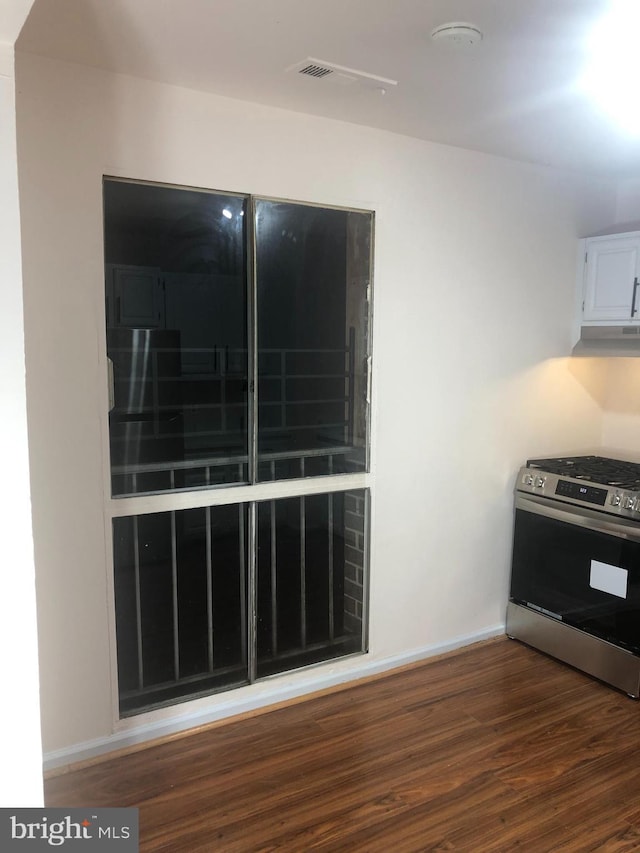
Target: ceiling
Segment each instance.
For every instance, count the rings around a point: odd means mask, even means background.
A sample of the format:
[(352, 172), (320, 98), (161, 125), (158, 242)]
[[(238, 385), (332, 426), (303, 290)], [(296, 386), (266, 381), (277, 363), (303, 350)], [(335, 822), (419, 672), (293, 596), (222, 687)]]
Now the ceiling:
[(17, 38), (32, 5), (33, 0), (0, 0), (0, 44), (6, 44), (13, 45)]
[[(585, 38), (608, 5), (607, 0), (36, 0), (18, 41), (16, 49), (246, 100), (380, 128), (424, 139), (546, 165), (625, 176), (640, 174), (640, 140), (620, 132), (576, 87), (586, 59)], [(320, 79), (285, 70), (309, 57), (397, 81), (397, 85), (362, 78), (351, 83), (336, 72)], [(429, 35), (436, 26), (453, 21), (471, 22), (483, 32), (484, 40), (470, 49), (434, 42)]]

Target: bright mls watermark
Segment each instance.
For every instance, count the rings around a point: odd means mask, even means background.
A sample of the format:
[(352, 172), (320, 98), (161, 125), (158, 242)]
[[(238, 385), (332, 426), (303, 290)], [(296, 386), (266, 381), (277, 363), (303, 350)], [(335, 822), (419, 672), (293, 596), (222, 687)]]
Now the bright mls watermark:
[(116, 853), (138, 853), (138, 808), (74, 808), (70, 809), (54, 808), (1, 808), (0, 813), (0, 851), (10, 853), (14, 851), (48, 851), (59, 849), (66, 851), (112, 851)]

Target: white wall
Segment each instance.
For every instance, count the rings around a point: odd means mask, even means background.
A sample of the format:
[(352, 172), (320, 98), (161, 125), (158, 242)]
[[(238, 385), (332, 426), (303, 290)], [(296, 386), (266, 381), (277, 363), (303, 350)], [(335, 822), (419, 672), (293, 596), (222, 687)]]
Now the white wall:
[(0, 598), (0, 669), (3, 675), (4, 692), (0, 710), (0, 754), (3, 760), (0, 775), (0, 807), (17, 806), (40, 806), (43, 801), (42, 778), (42, 751), (40, 730), (35, 583), (28, 461), (20, 233), (17, 169), (13, 46), (0, 42), (0, 361), (2, 376), (0, 383), (0, 445), (3, 450), (2, 474), (4, 487), (0, 492), (0, 530), (2, 542), (2, 594)]
[[(114, 728), (109, 647), (108, 575), (103, 514), (106, 393), (101, 357), (104, 343), (101, 178), (105, 174), (375, 209), (376, 213), (374, 469), (370, 480), (374, 502), (369, 663), (400, 660), (501, 629), (506, 599), (514, 474), (526, 456), (599, 443), (602, 414), (587, 382), (567, 365), (575, 275), (575, 238), (613, 221), (616, 191), (610, 185), (391, 134), (22, 55), (19, 64), (19, 135), (23, 212), (29, 412), (42, 669), (43, 734), (47, 751), (63, 751), (83, 743), (107, 744)], [(130, 726), (201, 710), (237, 709), (268, 688), (257, 685), (135, 721)], [(269, 682), (268, 692), (277, 699), (279, 686), (318, 685), (327, 671), (350, 677), (364, 670), (359, 658)]]
[[(600, 360), (602, 369), (606, 374), (606, 380), (599, 397), (603, 413), (603, 423), (602, 442), (603, 446), (620, 452), (631, 458), (640, 458), (640, 358), (608, 358)], [(640, 230), (640, 179), (628, 177), (619, 181), (617, 185), (616, 212), (615, 221), (607, 231), (611, 233)]]
[(640, 358), (611, 358), (605, 360), (607, 375), (606, 391), (602, 397), (603, 420), (603, 445), (624, 453), (629, 459), (640, 458)]
[(618, 226), (617, 230), (622, 231), (631, 230), (628, 226), (630, 222), (636, 228), (640, 222), (640, 179), (626, 178), (618, 182), (617, 190), (616, 213), (616, 217), (615, 221)]

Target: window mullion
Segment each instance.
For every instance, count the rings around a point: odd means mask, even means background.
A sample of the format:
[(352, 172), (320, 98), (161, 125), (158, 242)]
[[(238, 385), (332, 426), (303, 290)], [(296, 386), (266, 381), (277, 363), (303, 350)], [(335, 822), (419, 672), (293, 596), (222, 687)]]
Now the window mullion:
[(246, 225), (247, 265), (247, 331), (249, 392), (248, 419), (248, 480), (251, 485), (255, 485), (258, 481), (258, 470), (257, 466), (258, 450), (257, 432), (258, 424), (258, 344), (257, 321), (257, 280), (256, 257), (256, 209), (253, 197), (249, 197), (247, 204), (248, 209), (245, 218)]
[[(257, 292), (255, 204), (253, 198), (249, 196), (245, 213), (245, 229), (247, 276), (247, 321), (248, 395), (248, 482), (253, 486), (258, 482), (257, 467), (258, 450), (257, 439), (258, 411), (258, 346), (257, 323)], [(247, 601), (247, 671), (249, 683), (255, 683), (257, 676), (257, 512), (255, 502), (250, 502), (248, 508)]]

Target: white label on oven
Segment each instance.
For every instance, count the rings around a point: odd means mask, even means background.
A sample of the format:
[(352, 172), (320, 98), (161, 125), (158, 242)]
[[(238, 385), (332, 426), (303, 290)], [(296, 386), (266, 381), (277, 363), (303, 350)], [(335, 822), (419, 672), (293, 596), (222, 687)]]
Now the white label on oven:
[(619, 567), (594, 560), (591, 560), (590, 569), (590, 586), (595, 589), (626, 599), (627, 595), (627, 587), (628, 571)]

